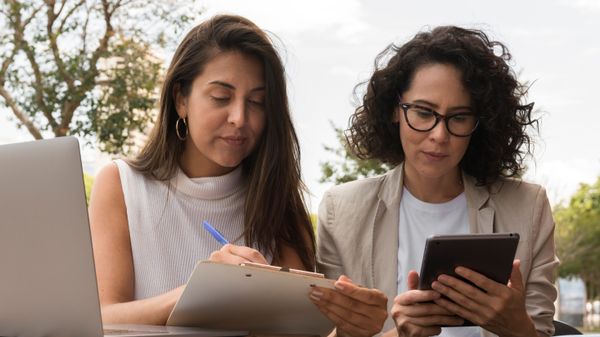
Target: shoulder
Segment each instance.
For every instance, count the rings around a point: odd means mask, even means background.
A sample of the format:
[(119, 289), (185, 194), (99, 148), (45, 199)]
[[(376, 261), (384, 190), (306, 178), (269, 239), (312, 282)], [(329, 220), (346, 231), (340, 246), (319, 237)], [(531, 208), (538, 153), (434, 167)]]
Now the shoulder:
[(541, 185), (523, 181), (516, 179), (504, 179), (489, 186), (489, 200), (486, 204), (495, 210), (495, 225), (498, 230), (512, 231), (515, 230), (522, 234), (523, 242), (536, 237), (540, 231), (540, 226), (550, 230), (553, 226), (553, 222), (551, 212), (551, 207), (545, 190)]
[(114, 161), (109, 163), (100, 169), (96, 175), (94, 181), (94, 187), (98, 184), (103, 185), (120, 185), (120, 176), (118, 164)]
[(356, 219), (368, 217), (375, 211), (380, 200), (389, 198), (389, 193), (393, 194), (399, 183), (399, 175), (402, 171), (402, 167), (397, 167), (382, 175), (362, 179), (338, 185), (331, 188), (324, 194), (320, 204), (319, 211), (320, 215), (330, 218)]
[(124, 233), (127, 229), (127, 214), (123, 191), (122, 191), (118, 168), (116, 163), (112, 162), (103, 167), (96, 175), (93, 186), (88, 209), (93, 236), (98, 237), (102, 236), (106, 233)]
[(323, 199), (325, 200), (334, 201), (337, 203), (345, 203), (364, 202), (370, 198), (376, 197), (383, 183), (386, 179), (386, 174), (378, 176), (371, 177), (353, 181), (334, 186), (325, 192)]
[(95, 175), (93, 187), (91, 200), (94, 201), (94, 199), (102, 198), (103, 199), (107, 197), (112, 198), (119, 196), (122, 200), (122, 185), (120, 176), (119, 169), (116, 162), (110, 162), (99, 170), (99, 172)]
[(147, 185), (148, 177), (130, 165), (124, 160), (119, 159), (111, 162), (106, 165), (99, 170), (94, 179), (94, 183), (93, 190), (97, 190), (104, 195), (109, 195), (113, 197), (119, 196), (120, 199), (131, 190), (137, 190), (137, 187)]
[(498, 200), (504, 200), (508, 202), (519, 204), (528, 205), (531, 203), (547, 200), (546, 191), (544, 187), (538, 184), (524, 181), (519, 179), (508, 178), (504, 178), (489, 186), (490, 198)]

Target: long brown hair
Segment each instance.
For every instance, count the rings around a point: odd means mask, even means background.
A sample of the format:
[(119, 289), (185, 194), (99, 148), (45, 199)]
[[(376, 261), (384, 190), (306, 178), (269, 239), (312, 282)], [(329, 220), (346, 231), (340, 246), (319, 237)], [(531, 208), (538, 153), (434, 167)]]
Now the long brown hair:
[(137, 157), (129, 162), (134, 168), (155, 179), (167, 180), (173, 177), (177, 171), (185, 144), (176, 137), (176, 122), (178, 118), (176, 110), (175, 91), (179, 90), (182, 95), (188, 96), (194, 79), (201, 74), (207, 62), (222, 52), (236, 51), (260, 59), (264, 68), (266, 125), (262, 135), (254, 150), (242, 163), (244, 174), (248, 183), (244, 214), (244, 236), (246, 244), (256, 244), (258, 248), (271, 254), (276, 259), (281, 258), (284, 245), (291, 247), (298, 255), (306, 268), (314, 269), (314, 235), (302, 192), (306, 189), (301, 180), (300, 165), (300, 151), (297, 136), (290, 117), (283, 64), (268, 35), (249, 20), (239, 16), (220, 15), (207, 20), (190, 31), (177, 48), (167, 72), (162, 90), (158, 118), (146, 144)]

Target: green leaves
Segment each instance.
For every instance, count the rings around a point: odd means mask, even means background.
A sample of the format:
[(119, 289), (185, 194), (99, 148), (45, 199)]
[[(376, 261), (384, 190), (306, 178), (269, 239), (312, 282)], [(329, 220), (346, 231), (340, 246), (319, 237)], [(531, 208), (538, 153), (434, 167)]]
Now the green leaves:
[(189, 28), (200, 11), (193, 2), (138, 0), (64, 0), (59, 2), (38, 0), (9, 0), (0, 2), (0, 106), (6, 106), (13, 114), (17, 127), (25, 126), (35, 138), (70, 135), (78, 135), (103, 151), (113, 154), (127, 154), (135, 145), (143, 140), (143, 135), (150, 127), (157, 110), (164, 60), (158, 56), (164, 54), (162, 48), (173, 50), (183, 30)]
[(580, 275), (587, 284), (590, 299), (600, 295), (600, 177), (593, 185), (582, 184), (579, 189), (572, 197), (568, 206), (557, 206), (553, 213), (556, 224), (556, 244), (557, 254), (561, 261), (561, 265), (559, 269), (559, 275), (564, 277), (574, 275)]
[(109, 58), (102, 59), (103, 63), (99, 68), (99, 73), (95, 90), (91, 92), (83, 103), (81, 108), (83, 117), (71, 133), (83, 136), (95, 136), (99, 143), (100, 150), (111, 154), (128, 153), (136, 146), (136, 139), (139, 143), (155, 116), (158, 103), (159, 91), (161, 85), (162, 61), (152, 56), (149, 44), (122, 36), (118, 36), (109, 47)]
[(336, 134), (336, 136), (341, 146), (333, 147), (324, 145), (324, 149), (328, 152), (332, 153), (337, 159), (330, 161), (321, 163), (321, 169), (322, 175), (319, 181), (322, 183), (327, 182), (331, 182), (335, 184), (339, 184), (363, 178), (383, 174), (392, 168), (389, 165), (373, 159), (366, 160), (362, 160), (353, 155), (348, 148), (346, 138), (342, 129), (337, 127), (330, 123)]

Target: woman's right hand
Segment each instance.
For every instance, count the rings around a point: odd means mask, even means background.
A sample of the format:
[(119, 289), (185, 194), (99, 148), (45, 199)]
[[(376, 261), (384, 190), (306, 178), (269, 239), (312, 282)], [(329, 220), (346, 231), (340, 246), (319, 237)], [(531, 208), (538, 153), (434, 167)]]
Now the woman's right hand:
[(233, 264), (237, 265), (241, 263), (251, 262), (265, 264), (270, 264), (261, 253), (255, 249), (249, 247), (233, 245), (234, 244), (225, 244), (220, 250), (212, 252), (209, 258), (209, 261), (222, 263)]
[(351, 279), (343, 275), (334, 283), (335, 289), (315, 287), (310, 292), (310, 299), (325, 316), (334, 323), (336, 327), (329, 337), (344, 337), (348, 336), (359, 337), (370, 337), (380, 332), (387, 317), (387, 298), (380, 290), (367, 288), (362, 287), (353, 283)]
[(408, 290), (395, 298), (391, 311), (392, 318), (393, 318), (398, 332), (398, 336), (402, 337), (407, 336), (432, 336), (441, 334), (441, 326), (461, 325), (464, 320), (451, 312), (432, 302), (442, 295), (434, 290), (418, 290), (419, 277), (417, 272), (413, 270), (408, 273)]

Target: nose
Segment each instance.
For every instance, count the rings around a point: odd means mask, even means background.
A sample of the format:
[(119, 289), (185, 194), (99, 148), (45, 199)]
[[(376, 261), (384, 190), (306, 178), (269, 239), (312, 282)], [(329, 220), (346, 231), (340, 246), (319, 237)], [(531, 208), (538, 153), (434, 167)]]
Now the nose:
[(236, 100), (231, 106), (229, 110), (228, 117), (228, 123), (233, 124), (236, 128), (240, 128), (244, 126), (246, 122), (246, 104), (244, 100)]
[(429, 132), (429, 137), (430, 139), (440, 143), (444, 143), (448, 141), (450, 137), (450, 135), (449, 131), (448, 131), (444, 120), (439, 120), (438, 124), (431, 130)]

